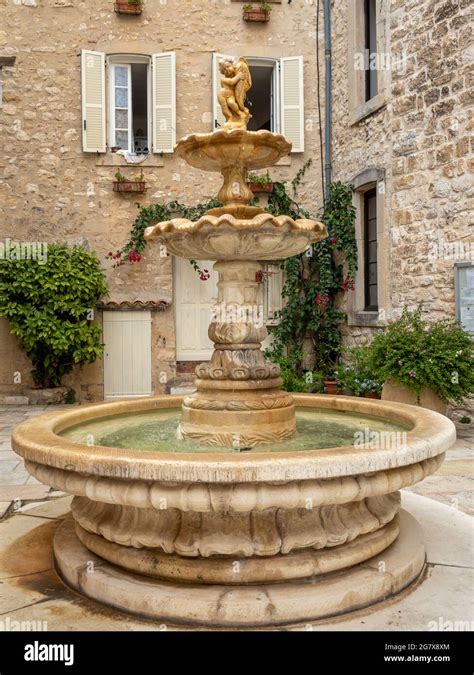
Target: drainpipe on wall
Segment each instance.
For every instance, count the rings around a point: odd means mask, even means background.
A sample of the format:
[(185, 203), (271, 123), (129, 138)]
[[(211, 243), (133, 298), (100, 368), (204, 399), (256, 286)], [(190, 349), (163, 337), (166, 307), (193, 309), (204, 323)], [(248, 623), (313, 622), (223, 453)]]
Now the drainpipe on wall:
[(323, 6), (324, 14), (325, 61), (325, 172), (326, 198), (329, 191), (329, 187), (332, 181), (332, 154), (331, 150), (332, 128), (331, 99), (332, 72), (331, 69), (331, 32), (330, 27), (331, 23), (330, 18), (330, 0), (324, 0)]

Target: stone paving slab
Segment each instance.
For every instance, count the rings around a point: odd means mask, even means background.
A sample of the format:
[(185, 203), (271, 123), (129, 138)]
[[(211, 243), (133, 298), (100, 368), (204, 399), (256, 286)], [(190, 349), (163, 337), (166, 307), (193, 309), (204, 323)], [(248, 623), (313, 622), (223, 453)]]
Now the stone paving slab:
[(39, 483), (38, 485), (24, 485), (0, 486), (0, 499), (2, 502), (9, 501), (13, 501), (18, 499), (23, 500), (37, 500), (46, 498), (50, 491), (50, 487)]

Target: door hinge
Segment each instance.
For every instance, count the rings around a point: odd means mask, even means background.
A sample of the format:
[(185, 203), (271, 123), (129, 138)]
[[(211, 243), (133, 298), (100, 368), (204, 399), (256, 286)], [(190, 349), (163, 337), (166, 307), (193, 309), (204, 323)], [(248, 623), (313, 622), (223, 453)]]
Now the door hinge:
[(83, 121), (83, 130), (86, 131), (86, 127), (87, 123), (85, 118)]

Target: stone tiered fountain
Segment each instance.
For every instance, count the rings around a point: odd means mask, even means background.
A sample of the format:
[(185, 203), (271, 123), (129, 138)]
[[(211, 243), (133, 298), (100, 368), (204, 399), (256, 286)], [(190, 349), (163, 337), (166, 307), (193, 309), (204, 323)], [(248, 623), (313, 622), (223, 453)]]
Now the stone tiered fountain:
[(178, 218), (149, 227), (145, 237), (163, 242), (170, 253), (188, 258), (217, 260), (219, 303), (208, 331), (216, 347), (210, 362), (197, 367), (197, 393), (186, 398), (165, 396), (87, 406), (43, 415), (18, 426), (12, 441), (33, 477), (73, 495), (72, 516), (59, 526), (53, 543), (57, 571), (72, 588), (103, 603), (168, 624), (243, 627), (303, 624), (374, 604), (403, 590), (422, 574), (425, 556), (420, 527), (410, 515), (400, 510), (399, 489), (417, 482), (438, 469), (455, 437), (454, 424), (437, 413), (412, 406), (342, 396), (292, 395), (282, 392), (278, 367), (265, 361), (260, 348), (266, 330), (253, 320), (261, 261), (280, 259), (300, 253), (327, 234), (320, 222), (279, 217), (248, 205), (251, 194), (245, 182), (245, 171), (270, 166), (290, 151), (290, 144), (278, 133), (246, 131), (249, 114), (243, 102), (251, 80), (245, 60), (224, 64), (220, 100), (227, 123), (215, 133), (190, 135), (178, 143), (175, 151), (194, 167), (223, 173), (224, 183), (218, 195), (223, 207), (210, 210), (196, 222)]

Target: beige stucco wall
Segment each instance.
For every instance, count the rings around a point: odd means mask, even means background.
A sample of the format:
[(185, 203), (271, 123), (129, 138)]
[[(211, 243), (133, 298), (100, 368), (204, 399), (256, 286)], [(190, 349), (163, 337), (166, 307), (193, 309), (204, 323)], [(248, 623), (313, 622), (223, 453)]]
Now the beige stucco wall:
[[(53, 241), (65, 239), (85, 241), (104, 261), (112, 292), (128, 291), (150, 296), (150, 288), (170, 294), (172, 290), (171, 260), (159, 259), (156, 252), (148, 251), (139, 265), (112, 271), (104, 254), (123, 245), (137, 212), (136, 201), (143, 205), (157, 201), (175, 199), (191, 204), (216, 193), (220, 183), (217, 177), (188, 168), (183, 161), (172, 155), (154, 156), (144, 170), (150, 188), (146, 195), (126, 196), (112, 192), (113, 166), (102, 166), (105, 158), (81, 152), (80, 49), (145, 53), (176, 50), (177, 70), (177, 138), (192, 132), (208, 132), (211, 128), (211, 55), (213, 51), (246, 55), (279, 57), (304, 54), (305, 74), (305, 117), (307, 124), (305, 153), (292, 155), (291, 164), (275, 168), (271, 175), (278, 179), (291, 179), (309, 156), (315, 160), (305, 180), (300, 197), (312, 210), (321, 206), (316, 96), (315, 31), (315, 7), (305, 2), (275, 3), (269, 24), (245, 24), (242, 19), (242, 3), (195, 0), (168, 1), (148, 0), (140, 18), (115, 15), (112, 0), (20, 0), (0, 0), (0, 53), (17, 56), (13, 68), (3, 68), (4, 106), (1, 112), (0, 172), (1, 208), (6, 216), (0, 226), (0, 238)], [(153, 380), (156, 392), (165, 390), (159, 379), (159, 372), (175, 373), (173, 309), (153, 314)], [(8, 324), (0, 320), (0, 341), (3, 350), (0, 365), (0, 393), (21, 393), (19, 384), (12, 388), (12, 369), (22, 371), (24, 385), (29, 385), (29, 364), (8, 334)], [(81, 398), (100, 398), (102, 394), (102, 364), (98, 362), (69, 379)], [(123, 171), (135, 176), (136, 166)]]

